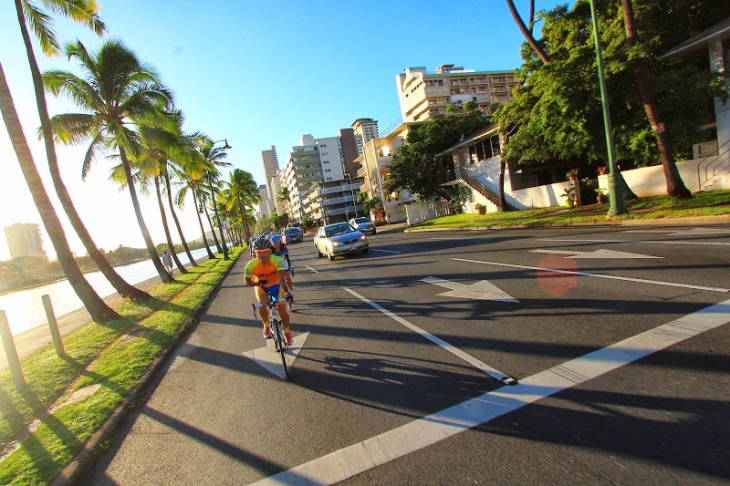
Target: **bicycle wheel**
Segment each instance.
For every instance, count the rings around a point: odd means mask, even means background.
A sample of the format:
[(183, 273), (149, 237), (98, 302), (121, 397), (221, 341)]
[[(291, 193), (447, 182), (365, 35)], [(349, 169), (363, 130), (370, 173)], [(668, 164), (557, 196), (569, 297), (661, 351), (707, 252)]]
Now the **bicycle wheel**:
[(281, 357), (286, 379), (289, 380), (288, 370), (286, 360), (286, 338), (284, 334), (283, 328), (280, 321), (276, 319), (274, 326), (275, 326), (274, 333), (272, 333), (276, 336), (277, 342), (277, 350)]

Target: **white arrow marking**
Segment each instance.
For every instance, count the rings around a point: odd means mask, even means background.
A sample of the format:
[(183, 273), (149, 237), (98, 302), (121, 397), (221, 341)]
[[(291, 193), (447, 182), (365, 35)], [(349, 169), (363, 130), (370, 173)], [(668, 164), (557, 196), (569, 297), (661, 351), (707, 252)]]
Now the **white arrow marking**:
[(435, 277), (426, 277), (420, 281), (452, 289), (451, 291), (440, 294), (439, 295), (458, 298), (465, 298), (481, 300), (488, 300), (519, 303), (519, 301), (500, 289), (490, 282), (485, 280), (469, 285), (453, 282)]
[[(286, 379), (280, 356), (274, 349), (273, 339), (266, 340), (266, 346), (241, 353), (245, 356), (249, 358), (276, 376), (282, 379)], [(293, 365), (309, 335), (308, 332), (293, 338), (293, 345), (287, 348), (285, 355), (287, 366), (290, 369)]]
[(490, 376), (508, 385), (513, 385), (518, 384), (516, 380), (459, 349), (415, 325), (375, 303), (347, 287), (343, 287), (344, 290), (361, 300), (392, 319), (417, 333), (435, 344), (440, 346), (447, 351), (451, 353), (474, 366)]
[(591, 252), (554, 250), (550, 249), (530, 250), (535, 253), (562, 254), (569, 256), (570, 258), (583, 259), (663, 259), (664, 257), (653, 256), (633, 253), (615, 251), (602, 249)]

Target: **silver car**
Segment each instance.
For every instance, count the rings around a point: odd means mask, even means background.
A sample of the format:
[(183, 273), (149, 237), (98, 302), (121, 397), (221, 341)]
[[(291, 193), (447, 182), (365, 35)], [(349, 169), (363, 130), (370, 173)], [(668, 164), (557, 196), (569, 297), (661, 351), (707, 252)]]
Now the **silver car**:
[(362, 217), (357, 217), (349, 220), (349, 224), (360, 231), (366, 234), (376, 234), (376, 228), (373, 224), (368, 218)]
[(318, 257), (327, 256), (330, 260), (334, 260), (336, 256), (340, 256), (359, 252), (364, 254), (368, 252), (369, 244), (365, 235), (360, 231), (356, 229), (346, 222), (340, 222), (327, 225), (319, 228), (314, 237), (314, 244)]

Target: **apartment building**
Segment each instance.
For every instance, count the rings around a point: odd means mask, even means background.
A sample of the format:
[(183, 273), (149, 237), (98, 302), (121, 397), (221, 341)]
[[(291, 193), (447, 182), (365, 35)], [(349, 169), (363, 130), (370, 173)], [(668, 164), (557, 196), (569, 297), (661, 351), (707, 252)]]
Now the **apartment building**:
[(268, 195), (270, 199), (276, 200), (276, 193), (270, 183), (273, 177), (275, 177), (279, 171), (279, 165), (275, 146), (271, 146), (271, 150), (263, 150), (261, 153), (261, 159), (264, 172)]
[(378, 122), (370, 118), (358, 118), (351, 125), (356, 139), (358, 155), (359, 156), (363, 154), (363, 147), (372, 140), (378, 137)]
[(258, 186), (258, 193), (261, 198), (261, 202), (259, 204), (259, 216), (269, 218), (275, 208), (275, 204), (273, 199), (269, 195), (269, 190), (267, 185), (263, 184)]
[(24, 223), (16, 223), (10, 226), (4, 227), (7, 244), (12, 258), (28, 256), (47, 257), (42, 245), (42, 239), (39, 225), (32, 223), (22, 224)]
[[(314, 138), (311, 134), (303, 135), (298, 145), (292, 147), (286, 164), (281, 172), (280, 183), (289, 189), (291, 216), (300, 220), (306, 216), (311, 216), (312, 195), (321, 197), (323, 193), (315, 191), (317, 186), (325, 186), (329, 189), (340, 187), (341, 195), (336, 195), (334, 190), (327, 191), (328, 197), (337, 196), (332, 199), (346, 198), (339, 200), (338, 204), (344, 204), (347, 197), (354, 201), (353, 193), (347, 196), (346, 192), (354, 192), (350, 186), (352, 179), (356, 177), (358, 166), (354, 161), (358, 155), (356, 138), (353, 129), (340, 129), (336, 137)], [(343, 210), (341, 214), (348, 214), (350, 210)], [(337, 184), (347, 179), (348, 184)], [(341, 209), (333, 207), (332, 210)]]
[(364, 180), (360, 190), (368, 195), (368, 199), (379, 198), (383, 204), (386, 220), (391, 223), (404, 221), (403, 205), (416, 200), (406, 191), (394, 192), (389, 190), (384, 182), (388, 168), (396, 151), (406, 140), (408, 133), (425, 124), (426, 120), (418, 122), (401, 123), (381, 138), (375, 138), (369, 141), (364, 147), (362, 155), (354, 161), (360, 165), (357, 175)]
[(445, 114), (447, 105), (462, 105), (473, 100), (485, 114), (491, 114), (496, 107), (512, 99), (512, 90), (519, 85), (512, 70), (502, 71), (486, 71), (466, 70), (462, 67), (451, 64), (443, 64), (433, 73), (428, 73), (425, 67), (409, 67), (395, 77), (402, 116), (405, 123), (427, 120), (438, 114)]

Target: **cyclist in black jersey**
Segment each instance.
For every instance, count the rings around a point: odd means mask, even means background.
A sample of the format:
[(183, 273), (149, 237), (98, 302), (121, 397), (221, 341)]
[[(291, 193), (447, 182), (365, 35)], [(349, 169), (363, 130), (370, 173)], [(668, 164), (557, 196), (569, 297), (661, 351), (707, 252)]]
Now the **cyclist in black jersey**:
[(289, 257), (288, 250), (287, 246), (283, 242), (280, 235), (274, 235), (271, 239), (271, 246), (272, 254), (276, 255), (284, 259), (285, 265), (286, 276), (286, 280), (292, 296), (292, 302), (293, 300), (293, 292), (292, 271), (291, 273), (292, 266)]

